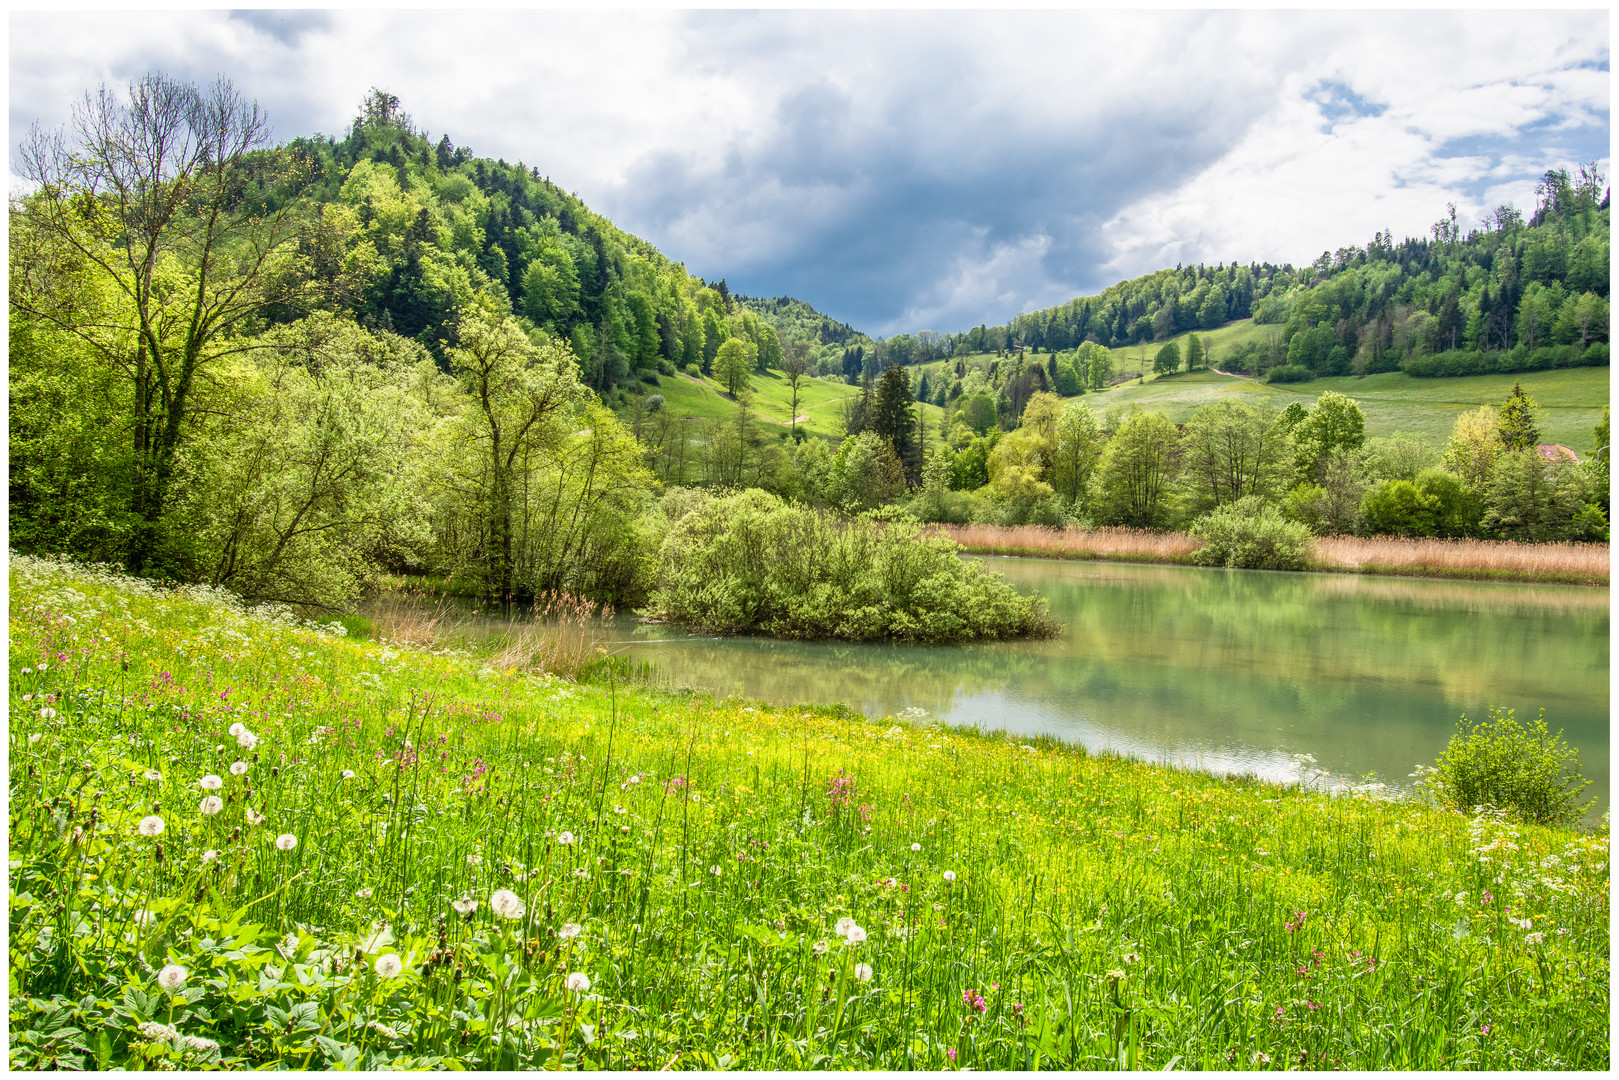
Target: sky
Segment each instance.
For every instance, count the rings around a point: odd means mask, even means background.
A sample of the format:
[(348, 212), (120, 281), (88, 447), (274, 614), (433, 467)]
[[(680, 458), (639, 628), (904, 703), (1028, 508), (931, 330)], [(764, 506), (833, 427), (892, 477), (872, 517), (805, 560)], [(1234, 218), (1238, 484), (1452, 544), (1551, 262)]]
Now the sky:
[(1548, 169), (1609, 160), (1609, 16), (1607, 11), (1163, 11), (1143, 14), (1094, 11), (572, 11), (296, 10), (11, 13), (9, 109), (12, 153), (31, 123), (61, 127), (84, 91), (156, 70), (204, 83), (224, 74), (268, 110), (276, 139), (319, 133), (341, 136), (372, 86), (394, 92), (419, 128), (489, 157), (525, 162), (699, 275), (751, 296), (793, 295), (873, 335), (990, 325), (1178, 262), (1309, 262), (1324, 251), (1366, 243), (1377, 230), (1423, 236), (1452, 202), (1464, 227), (1505, 202), (1532, 211), (1536, 179)]

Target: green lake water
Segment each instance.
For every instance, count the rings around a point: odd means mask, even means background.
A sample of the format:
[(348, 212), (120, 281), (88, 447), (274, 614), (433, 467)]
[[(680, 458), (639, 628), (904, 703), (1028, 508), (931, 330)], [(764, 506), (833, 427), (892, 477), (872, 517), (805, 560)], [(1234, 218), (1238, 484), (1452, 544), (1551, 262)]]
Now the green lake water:
[(1046, 734), (1084, 745), (1217, 772), (1249, 772), (1280, 780), (1298, 779), (1293, 754), (1310, 754), (1330, 775), (1323, 783), (1354, 781), (1371, 771), (1392, 787), (1404, 787), (1416, 763), (1430, 763), (1445, 746), (1461, 714), (1482, 719), (1492, 704), (1531, 718), (1544, 707), (1549, 725), (1577, 748), (1600, 814), (1609, 804), (1609, 609), (1606, 589), (1038, 560), (984, 559), (1021, 590), (1038, 589), (1065, 630), (1056, 640), (947, 647), (786, 642), (757, 638), (702, 638), (620, 617), (621, 639), (615, 649), (654, 666), (656, 680), (785, 704), (839, 701), (873, 718), (920, 708), (934, 721), (1019, 734)]

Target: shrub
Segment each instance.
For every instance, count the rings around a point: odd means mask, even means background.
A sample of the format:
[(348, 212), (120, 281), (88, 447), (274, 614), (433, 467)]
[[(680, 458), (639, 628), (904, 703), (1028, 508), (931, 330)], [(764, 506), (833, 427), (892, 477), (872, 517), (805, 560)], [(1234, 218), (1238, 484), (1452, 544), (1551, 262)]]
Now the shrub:
[(1422, 493), (1412, 482), (1402, 479), (1389, 479), (1382, 481), (1367, 492), (1362, 501), (1360, 509), (1368, 530), (1373, 534), (1407, 536), (1434, 536), (1437, 528), (1436, 520), (1440, 507), (1439, 498)]
[(702, 373), (701, 367), (695, 363), (689, 363), (685, 365), (685, 373), (692, 378), (702, 378)]
[(1303, 566), (1312, 546), (1312, 535), (1306, 526), (1286, 519), (1279, 510), (1256, 496), (1248, 496), (1215, 509), (1193, 524), (1189, 534), (1204, 542), (1204, 546), (1193, 552), (1193, 559), (1203, 565), (1219, 565), (1235, 568), (1273, 569), (1297, 569)]
[(1276, 383), (1302, 382), (1311, 380), (1315, 377), (1313, 372), (1302, 364), (1285, 364), (1272, 369), (1267, 378), (1267, 382)]
[(648, 613), (675, 623), (719, 633), (763, 633), (782, 638), (910, 641), (932, 643), (1048, 636), (1057, 630), (1039, 596), (1022, 597), (999, 575), (959, 558), (954, 540), (922, 535), (914, 522), (849, 519), (787, 503), (763, 491), (752, 489), (724, 496), (687, 493), (664, 502), (665, 532), (657, 553)]
[(1529, 823), (1567, 825), (1576, 823), (1592, 803), (1580, 804), (1579, 795), (1591, 783), (1580, 776), (1577, 751), (1561, 739), (1561, 730), (1555, 735), (1548, 733), (1543, 710), (1527, 730), (1515, 717), (1514, 711), (1490, 707), (1488, 720), (1468, 728), (1465, 713), (1460, 719), (1457, 733), (1432, 769), (1419, 769), (1424, 785), (1437, 794), (1442, 803), (1467, 813), (1481, 806), (1491, 806)]

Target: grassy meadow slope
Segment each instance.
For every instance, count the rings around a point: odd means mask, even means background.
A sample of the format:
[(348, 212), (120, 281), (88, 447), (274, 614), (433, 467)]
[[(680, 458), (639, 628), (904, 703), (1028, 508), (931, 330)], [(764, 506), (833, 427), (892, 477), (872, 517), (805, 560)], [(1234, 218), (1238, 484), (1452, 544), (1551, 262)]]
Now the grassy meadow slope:
[[(702, 419), (728, 418), (735, 416), (737, 406), (720, 382), (708, 377), (693, 377), (683, 373), (661, 377), (661, 386), (650, 391), (664, 395), (667, 408), (677, 414)], [(842, 401), (860, 393), (860, 387), (829, 379), (806, 377), (800, 380), (799, 416), (808, 418), (800, 424), (809, 434), (834, 439), (843, 438)], [(781, 371), (772, 370), (763, 374), (755, 372), (752, 377), (752, 404), (762, 422), (786, 428), (790, 419), (791, 387)], [(931, 445), (936, 437), (943, 410), (934, 405), (923, 405)]]
[[(1296, 400), (1308, 406), (1323, 392), (1333, 389), (1356, 399), (1365, 414), (1367, 436), (1378, 436), (1400, 431), (1414, 432), (1436, 448), (1446, 443), (1457, 415), (1483, 404), (1500, 405), (1517, 381), (1539, 406), (1542, 441), (1566, 444), (1583, 458), (1591, 448), (1592, 431), (1610, 397), (1609, 368), (1598, 367), (1445, 378), (1417, 378), (1398, 372), (1356, 377), (1323, 378), (1301, 383), (1273, 384), (1206, 371), (1158, 376), (1151, 374), (1152, 358), (1161, 344), (1114, 349), (1115, 362), (1120, 370), (1143, 371), (1145, 377), (1081, 396), (1097, 410), (1134, 406), (1163, 411), (1173, 422), (1183, 423), (1197, 407), (1229, 396), (1282, 408)], [(1216, 365), (1226, 348), (1279, 330), (1243, 320), (1198, 335), (1216, 348)], [(946, 361), (925, 365), (930, 381), (941, 377)], [(982, 354), (968, 358), (969, 364), (986, 364), (995, 357)], [(1186, 334), (1176, 339), (1184, 354)]]
[(1342, 796), (1210, 776), (894, 718), (872, 723), (848, 712), (574, 684), (462, 653), (434, 654), (355, 640), (241, 608), (209, 590), (166, 591), (104, 572), (14, 556), (10, 572), (10, 1026), (12, 1067), (905, 1068), (1608, 1068), (1608, 837), (1382, 800), (1375, 789)]

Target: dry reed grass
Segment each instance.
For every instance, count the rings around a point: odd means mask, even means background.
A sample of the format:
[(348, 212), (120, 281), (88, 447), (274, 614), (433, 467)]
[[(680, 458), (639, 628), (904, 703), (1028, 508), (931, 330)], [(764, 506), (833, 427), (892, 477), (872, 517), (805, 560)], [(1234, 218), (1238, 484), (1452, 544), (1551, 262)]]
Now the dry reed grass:
[(381, 641), (423, 649), (463, 649), (485, 656), (489, 665), (500, 670), (536, 670), (575, 679), (594, 661), (607, 655), (612, 607), (600, 607), (585, 598), (558, 592), (538, 597), (527, 615), (510, 615), (504, 619), (459, 608), (446, 598), (416, 591), (388, 592), (367, 605), (366, 616), (373, 624), (375, 635)]
[(1486, 540), (1335, 536), (1317, 539), (1316, 559), (1327, 566), (1355, 570), (1375, 568), (1420, 570), (1434, 572), (1482, 572), (1559, 579), (1607, 580), (1610, 573), (1610, 548), (1603, 543), (1555, 543), (1533, 544)]
[(607, 655), (606, 642), (610, 640), (608, 619), (612, 613), (611, 607), (598, 607), (586, 598), (564, 593), (554, 592), (536, 599), (531, 620), (512, 620), (509, 631), (495, 640), (496, 648), (489, 656), (490, 665), (502, 670), (514, 667), (542, 670), (552, 674), (577, 679), (590, 663)]
[(1152, 561), (1172, 561), (1189, 554), (1201, 545), (1185, 534), (1116, 527), (1085, 529), (1075, 526), (1060, 528), (1031, 525), (1009, 527), (989, 525), (944, 525), (929, 526), (939, 534), (952, 538), (970, 552), (981, 553), (1021, 554), (1057, 558), (1089, 558)]
[[(1605, 583), (1609, 580), (1609, 544), (1565, 543), (1530, 544), (1502, 541), (1336, 536), (1316, 540), (1313, 563), (1316, 569), (1349, 571), (1516, 578), (1549, 581)], [(1008, 527), (981, 525), (929, 525), (934, 534), (952, 537), (969, 553), (1020, 555), (1039, 557), (1154, 562), (1184, 562), (1201, 544), (1184, 532), (1156, 532), (1136, 529), (1027, 526)]]

